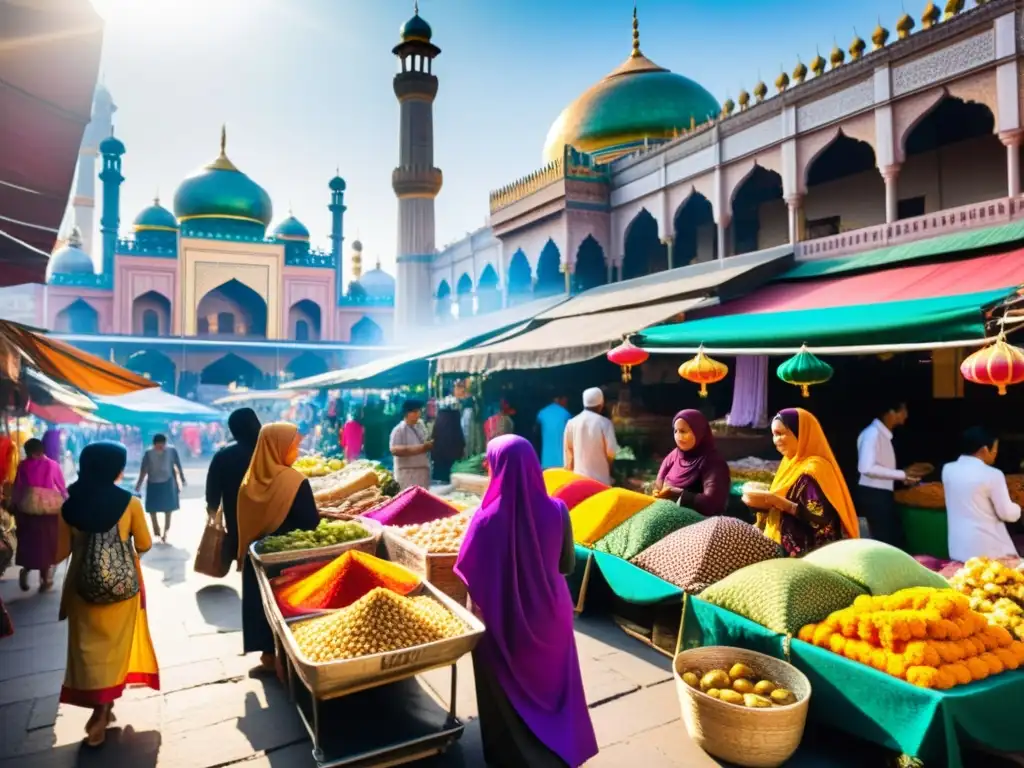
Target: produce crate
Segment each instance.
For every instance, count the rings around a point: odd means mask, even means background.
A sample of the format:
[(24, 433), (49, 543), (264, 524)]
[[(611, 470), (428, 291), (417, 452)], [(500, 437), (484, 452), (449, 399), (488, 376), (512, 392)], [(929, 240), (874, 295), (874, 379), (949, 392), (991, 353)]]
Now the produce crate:
[(489, 485), (490, 477), (485, 475), (479, 475), (460, 473), (453, 473), (451, 477), (455, 490), (470, 492), (482, 496), (486, 491)]
[(320, 559), (332, 559), (349, 550), (361, 551), (371, 555), (376, 555), (384, 527), (375, 520), (366, 518), (353, 519), (368, 530), (370, 535), (364, 538), (324, 547), (269, 553), (260, 553), (260, 540), (250, 546), (250, 555), (255, 562), (262, 565), (293, 565)]
[(460, 605), (467, 605), (468, 593), (466, 586), (454, 572), (454, 566), (458, 556), (457, 553), (445, 554), (436, 554), (427, 552), (407, 538), (385, 526), (383, 537), (383, 545), (388, 559), (401, 565), (420, 576)]

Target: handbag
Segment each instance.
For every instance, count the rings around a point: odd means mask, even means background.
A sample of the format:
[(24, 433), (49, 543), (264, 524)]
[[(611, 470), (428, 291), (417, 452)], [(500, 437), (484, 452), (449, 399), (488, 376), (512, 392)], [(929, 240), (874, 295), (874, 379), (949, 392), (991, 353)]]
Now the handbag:
[(121, 539), (118, 523), (104, 533), (86, 533), (87, 539), (80, 555), (81, 561), (76, 573), (76, 585), (79, 596), (89, 604), (104, 605), (125, 601), (140, 593), (140, 583), (133, 549), (130, 543)]
[(58, 491), (51, 488), (29, 487), (19, 494), (19, 498), (15, 500), (15, 506), (18, 512), (28, 515), (55, 515), (60, 513), (65, 497)]
[(225, 561), (223, 554), (224, 541), (227, 533), (223, 521), (223, 514), (222, 509), (218, 509), (216, 513), (208, 518), (194, 562), (194, 571), (201, 574), (215, 578), (224, 578), (230, 570), (230, 563)]

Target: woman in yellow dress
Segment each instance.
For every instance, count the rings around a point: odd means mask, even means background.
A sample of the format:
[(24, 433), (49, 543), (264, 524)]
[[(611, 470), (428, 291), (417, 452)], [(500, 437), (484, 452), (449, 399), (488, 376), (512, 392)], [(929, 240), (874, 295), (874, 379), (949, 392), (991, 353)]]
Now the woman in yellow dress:
[[(68, 620), (68, 650), (65, 677), (60, 697), (62, 703), (93, 708), (86, 729), (89, 747), (103, 744), (107, 727), (114, 721), (113, 702), (121, 696), (126, 686), (145, 686), (159, 691), (159, 670), (148, 626), (145, 591), (137, 553), (147, 552), (152, 544), (141, 500), (117, 485), (123, 474), (127, 458), (127, 449), (120, 443), (98, 442), (87, 445), (80, 455), (79, 479), (68, 488), (68, 500), (63, 504), (57, 555), (58, 563), (71, 556), (62, 594), (60, 620)], [(128, 543), (138, 580), (138, 591), (130, 597), (114, 602), (90, 602), (83, 597), (81, 569), (89, 565), (87, 551), (97, 535), (110, 532), (116, 526), (120, 541)]]

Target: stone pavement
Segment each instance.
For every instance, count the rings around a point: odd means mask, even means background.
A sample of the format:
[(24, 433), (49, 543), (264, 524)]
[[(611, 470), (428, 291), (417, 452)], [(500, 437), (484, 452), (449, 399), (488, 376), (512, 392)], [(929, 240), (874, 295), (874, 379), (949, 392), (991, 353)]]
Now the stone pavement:
[[(66, 654), (66, 625), (57, 621), (59, 589), (50, 594), (20, 593), (14, 566), (0, 583), (0, 591), (16, 625), (15, 635), (0, 642), (0, 768), (68, 768), (72, 766), (127, 766), (131, 768), (210, 768), (243, 764), (247, 768), (308, 768), (313, 765), (310, 742), (298, 715), (278, 681), (248, 675), (258, 659), (241, 655), (239, 573), (218, 581), (193, 573), (191, 565), (205, 519), (201, 497), (203, 471), (188, 470), (190, 485), (183, 495), (183, 509), (174, 516), (168, 545), (157, 544), (143, 559), (150, 625), (161, 667), (161, 691), (132, 690), (116, 705), (118, 720), (100, 751), (81, 746), (88, 710), (57, 704)], [(603, 768), (641, 763), (647, 768), (717, 766), (689, 740), (681, 721), (668, 659), (627, 637), (606, 619), (578, 618), (577, 639), (587, 696), (602, 753), (587, 765)], [(445, 755), (421, 762), (424, 768), (483, 767), (469, 658), (459, 663), (458, 715), (469, 722), (462, 740)], [(450, 677), (446, 669), (419, 677), (420, 683), (447, 704)]]

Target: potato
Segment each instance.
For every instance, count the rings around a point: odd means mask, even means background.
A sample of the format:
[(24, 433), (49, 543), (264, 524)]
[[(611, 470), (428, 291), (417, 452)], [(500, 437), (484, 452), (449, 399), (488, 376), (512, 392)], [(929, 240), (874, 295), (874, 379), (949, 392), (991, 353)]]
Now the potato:
[(682, 680), (689, 686), (693, 688), (699, 688), (699, 680), (698, 675), (691, 671), (683, 673)]
[(745, 664), (741, 663), (733, 664), (728, 673), (731, 679), (743, 678), (746, 679), (756, 679), (757, 677), (753, 670)]
[(771, 700), (757, 694), (749, 693), (743, 695), (743, 704), (749, 708), (768, 708), (772, 706)]
[(700, 682), (700, 687), (703, 692), (713, 688), (723, 689), (731, 687), (731, 679), (726, 671), (718, 669), (707, 672), (702, 678)]
[(732, 690), (741, 694), (754, 693), (754, 685), (750, 680), (743, 678), (738, 678), (733, 681)]
[(771, 680), (761, 680), (754, 685), (753, 693), (763, 696), (769, 696), (777, 687)]
[(704, 692), (712, 698), (719, 698), (721, 691), (716, 688), (711, 688)]
[(735, 705), (744, 705), (744, 696), (733, 690), (725, 689), (720, 691), (718, 698), (724, 702)]
[(770, 698), (773, 703), (780, 706), (795, 703), (796, 699), (795, 695), (789, 690), (782, 688), (777, 688), (770, 693)]

